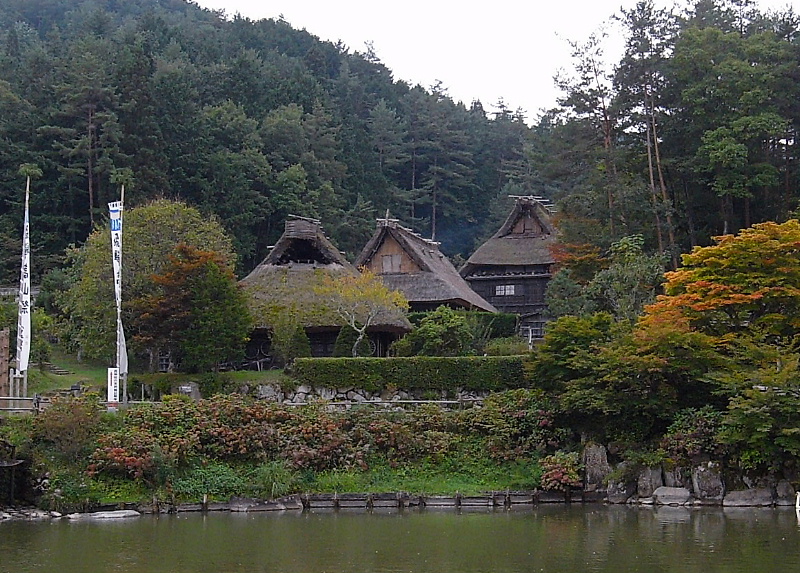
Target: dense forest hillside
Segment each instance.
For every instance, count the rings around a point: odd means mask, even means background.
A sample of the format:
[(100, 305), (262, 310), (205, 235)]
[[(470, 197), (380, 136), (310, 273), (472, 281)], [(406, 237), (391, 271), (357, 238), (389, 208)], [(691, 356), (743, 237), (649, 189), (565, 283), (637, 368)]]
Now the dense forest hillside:
[(17, 171), (22, 163), (36, 163), (44, 171), (32, 189), (31, 224), (36, 276), (60, 265), (66, 245), (84, 243), (92, 227), (104, 220), (106, 202), (116, 198), (120, 182), (127, 182), (126, 202), (134, 207), (157, 197), (179, 198), (218, 218), (234, 238), (241, 273), (251, 270), (279, 235), (288, 213), (319, 218), (334, 241), (352, 257), (370, 236), (375, 217), (387, 211), (442, 243), (444, 253), (465, 256), (496, 227), (508, 209), (507, 195), (533, 193), (557, 200), (565, 243), (594, 245), (602, 251), (624, 235), (643, 234), (648, 251), (681, 252), (714, 236), (763, 220), (785, 218), (798, 205), (796, 133), (800, 119), (800, 18), (792, 12), (766, 14), (745, 0), (699, 0), (682, 14), (658, 10), (648, 1), (619, 14), (628, 41), (621, 61), (605, 68), (600, 57), (602, 37), (575, 43), (575, 69), (558, 80), (565, 93), (559, 107), (535, 119), (499, 105), (489, 114), (479, 102), (455, 103), (441, 86), (413, 86), (393, 80), (389, 62), (324, 41), (281, 20), (228, 19), (183, 0), (0, 0), (0, 283), (14, 284), (18, 267), (24, 181)]

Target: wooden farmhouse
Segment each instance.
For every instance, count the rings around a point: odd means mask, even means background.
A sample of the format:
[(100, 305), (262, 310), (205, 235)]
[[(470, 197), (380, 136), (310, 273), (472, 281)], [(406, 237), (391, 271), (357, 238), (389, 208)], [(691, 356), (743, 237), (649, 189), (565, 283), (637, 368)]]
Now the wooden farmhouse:
[[(276, 321), (300, 321), (311, 343), (312, 355), (316, 357), (331, 356), (336, 339), (344, 323), (329, 300), (314, 290), (330, 277), (358, 275), (358, 271), (326, 237), (318, 221), (309, 219), (298, 218), (285, 222), (285, 231), (268, 255), (250, 274), (240, 281), (251, 296), (251, 307), (256, 325), (247, 353), (248, 360), (265, 362), (271, 360), (270, 338)], [(389, 307), (367, 331), (377, 356), (384, 356), (390, 343), (412, 329), (403, 311)]]
[(497, 312), (495, 308), (470, 288), (449, 260), (440, 252), (438, 243), (423, 238), (402, 225), (395, 219), (378, 219), (376, 231), (357, 258), (355, 263), (358, 268), (365, 268), (380, 276), (386, 286), (404, 294), (412, 311), (428, 311), (444, 305), (457, 309), (464, 309)]
[(540, 338), (543, 334), (545, 320), (545, 305), (544, 296), (554, 262), (551, 247), (556, 240), (556, 231), (552, 223), (549, 210), (536, 197), (517, 197), (513, 209), (500, 229), (473, 254), (461, 270), (461, 276), (469, 283), (473, 290), (495, 306), (499, 311), (520, 315), (520, 333), (526, 337)]

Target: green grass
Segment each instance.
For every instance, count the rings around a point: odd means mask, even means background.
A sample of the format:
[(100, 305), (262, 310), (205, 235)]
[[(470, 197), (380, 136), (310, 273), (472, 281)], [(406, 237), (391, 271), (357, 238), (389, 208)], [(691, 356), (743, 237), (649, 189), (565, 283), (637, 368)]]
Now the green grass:
[(69, 389), (72, 385), (80, 384), (96, 391), (105, 391), (108, 365), (100, 361), (86, 360), (80, 362), (72, 356), (65, 353), (54, 346), (51, 352), (50, 363), (70, 373), (62, 375), (39, 369), (37, 365), (33, 365), (28, 372), (29, 382), (29, 394), (38, 393), (42, 394), (63, 389)]
[[(106, 386), (108, 364), (104, 362), (95, 360), (88, 360), (78, 361), (75, 356), (64, 351), (56, 346), (52, 346), (50, 362), (55, 366), (69, 372), (69, 374), (57, 374), (41, 368), (33, 364), (28, 372), (29, 394), (46, 394), (68, 389), (72, 386), (77, 384), (104, 395)], [(292, 379), (285, 375), (282, 369), (275, 370), (226, 372), (222, 374), (238, 385), (247, 384), (253, 385), (264, 384), (274, 384), (283, 385), (292, 384)], [(175, 374), (174, 379), (176, 384), (181, 383), (181, 378), (185, 377), (187, 381), (195, 379), (197, 375), (187, 375)], [(132, 370), (130, 376), (143, 373)]]
[(487, 461), (470, 461), (460, 464), (443, 463), (439, 464), (428, 463), (408, 464), (395, 468), (384, 465), (376, 466), (364, 471), (335, 471), (306, 475), (302, 486), (308, 491), (323, 493), (376, 493), (405, 491), (413, 494), (448, 495), (459, 493), (466, 495), (478, 495), (489, 491), (528, 490), (538, 486), (540, 471), (538, 465), (530, 462), (519, 462), (499, 464)]
[(230, 377), (234, 381), (241, 384), (277, 384), (281, 385), (288, 384), (295, 384), (292, 378), (286, 375), (282, 369), (274, 370), (252, 371), (238, 371), (226, 372), (225, 375)]

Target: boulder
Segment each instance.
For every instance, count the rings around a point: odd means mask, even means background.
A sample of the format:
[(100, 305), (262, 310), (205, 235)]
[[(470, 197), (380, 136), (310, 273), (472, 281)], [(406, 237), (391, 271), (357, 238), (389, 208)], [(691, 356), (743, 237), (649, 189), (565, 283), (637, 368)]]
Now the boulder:
[(275, 384), (268, 384), (266, 385), (258, 385), (256, 391), (256, 395), (259, 399), (274, 402), (282, 402), (284, 399), (284, 395), (279, 386)]
[(794, 488), (788, 480), (784, 479), (779, 481), (776, 485), (776, 506), (794, 506), (796, 501), (796, 493)]
[(692, 478), (693, 492), (698, 504), (720, 504), (724, 496), (724, 486), (720, 471), (720, 465), (716, 462), (710, 461), (701, 464), (694, 468), (692, 472)]
[(583, 457), (583, 462), (585, 470), (585, 485), (587, 490), (591, 491), (602, 490), (606, 488), (605, 484), (607, 476), (611, 473), (611, 467), (607, 459), (607, 450), (603, 445), (591, 443), (584, 448)]
[[(636, 492), (636, 483), (623, 478), (619, 480), (612, 480), (608, 481), (606, 498), (609, 503), (622, 504), (627, 502)], [(623, 461), (618, 467), (623, 475), (625, 463)]]
[(683, 487), (678, 487), (660, 486), (653, 493), (653, 498), (656, 504), (661, 505), (684, 505), (691, 501), (692, 496), (689, 490)]
[(691, 481), (685, 473), (684, 468), (676, 467), (668, 468), (662, 468), (662, 473), (664, 480), (664, 485), (668, 487), (687, 488), (691, 485)]
[(322, 387), (317, 387), (316, 390), (318, 397), (323, 400), (334, 401), (336, 397), (336, 390), (332, 388)]
[(752, 488), (745, 490), (740, 490), (728, 492), (723, 499), (722, 505), (726, 507), (749, 507), (753, 506), (757, 507), (772, 506), (774, 501), (772, 489), (768, 488)]
[(655, 490), (663, 485), (662, 475), (660, 466), (656, 468), (643, 468), (639, 474), (637, 481), (637, 495), (641, 498), (647, 498), (652, 496)]

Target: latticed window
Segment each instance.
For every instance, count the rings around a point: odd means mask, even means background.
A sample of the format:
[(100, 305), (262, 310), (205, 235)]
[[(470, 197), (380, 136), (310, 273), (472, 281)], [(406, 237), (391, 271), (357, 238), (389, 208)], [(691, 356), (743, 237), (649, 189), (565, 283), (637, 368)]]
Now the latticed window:
[(495, 285), (495, 296), (506, 296), (515, 295), (515, 285)]

